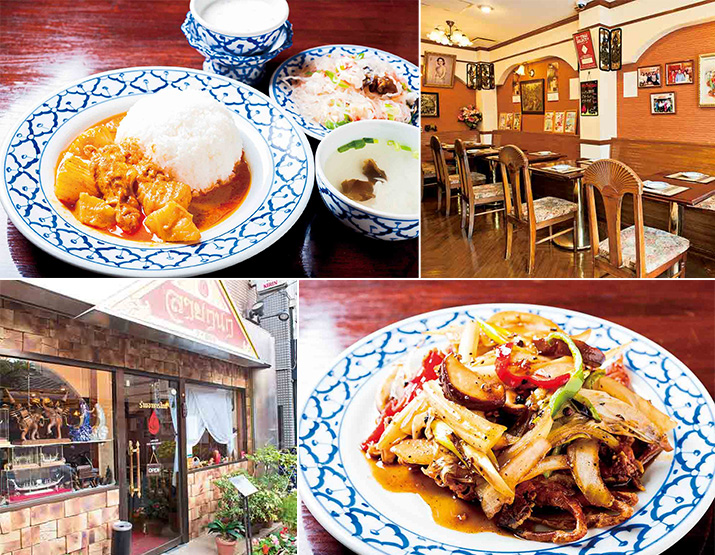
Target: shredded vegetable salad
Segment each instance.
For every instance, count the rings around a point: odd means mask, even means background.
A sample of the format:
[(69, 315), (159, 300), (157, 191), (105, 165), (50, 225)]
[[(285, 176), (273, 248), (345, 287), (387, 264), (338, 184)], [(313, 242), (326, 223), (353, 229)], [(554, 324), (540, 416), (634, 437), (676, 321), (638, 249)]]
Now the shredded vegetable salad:
[(411, 90), (406, 79), (396, 73), (392, 65), (376, 57), (362, 53), (357, 55), (326, 56), (316, 59), (303, 69), (300, 75), (285, 78), (294, 88), (293, 98), (305, 115), (330, 129), (355, 121), (375, 119), (383, 119), (409, 123), (416, 109), (418, 93)]
[(579, 540), (591, 529), (620, 524), (632, 516), (648, 465), (662, 452), (673, 450), (667, 435), (677, 424), (631, 388), (629, 373), (623, 362), (624, 346), (604, 352), (588, 344), (590, 329), (572, 337), (548, 319), (532, 314), (508, 311), (495, 314), (487, 321), (474, 318), (465, 325), (446, 330), (444, 346), (427, 350), (415, 349), (391, 368), (376, 398), (380, 415), (372, 432), (362, 441), (361, 450), (384, 464), (400, 463), (424, 474), (455, 496), (480, 506), (486, 517), (514, 535), (528, 540), (561, 543)]

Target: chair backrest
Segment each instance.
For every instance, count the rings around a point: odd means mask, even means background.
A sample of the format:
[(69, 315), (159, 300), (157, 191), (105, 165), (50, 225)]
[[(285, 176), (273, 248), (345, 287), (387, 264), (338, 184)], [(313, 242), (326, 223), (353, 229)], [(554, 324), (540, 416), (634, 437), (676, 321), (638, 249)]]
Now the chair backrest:
[(610, 158), (593, 162), (586, 170), (582, 182), (586, 189), (589, 212), (589, 226), (591, 238), (592, 252), (595, 259), (599, 254), (599, 238), (595, 196), (595, 190), (598, 190), (602, 198), (606, 218), (609, 252), (609, 265), (616, 269), (621, 268), (623, 261), (621, 239), (621, 218), (623, 199), (626, 194), (633, 195), (636, 259), (636, 273), (639, 277), (646, 274), (642, 195), (643, 183), (633, 170), (621, 162)]
[(462, 139), (455, 139), (455, 156), (456, 160), (460, 186), (460, 193), (464, 199), (468, 201), (470, 208), (474, 203), (474, 194), (472, 178), (468, 158)]
[(444, 153), (440, 139), (435, 135), (433, 135), (430, 140), (430, 144), (433, 155), (433, 160), (435, 167), (438, 186), (449, 187), (449, 176)]
[[(500, 148), (499, 157), (503, 183), (506, 214), (511, 216), (522, 222), (535, 227), (536, 223), (534, 214), (533, 199), (528, 159), (522, 150), (512, 144)], [(527, 212), (523, 213), (522, 206), (523, 202), (527, 202)], [(523, 175), (524, 192), (525, 200), (522, 196), (522, 177)]]

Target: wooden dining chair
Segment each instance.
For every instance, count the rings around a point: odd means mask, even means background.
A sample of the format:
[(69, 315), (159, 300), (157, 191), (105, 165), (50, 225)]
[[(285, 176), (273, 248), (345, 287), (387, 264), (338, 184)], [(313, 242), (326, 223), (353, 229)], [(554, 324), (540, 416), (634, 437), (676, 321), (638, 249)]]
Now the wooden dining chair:
[[(473, 232), (475, 213), (475, 208), (504, 200), (504, 192), (501, 184), (474, 184), (469, 165), (468, 156), (462, 140), (458, 139), (455, 142), (455, 154), (460, 185), (459, 196), (462, 217), (461, 221), (461, 229), (466, 228), (468, 218), (468, 236), (471, 240)], [(503, 205), (498, 208), (480, 212), (480, 216), (503, 211)]]
[[(458, 175), (449, 173), (443, 148), (441, 142), (437, 136), (433, 135), (430, 140), (430, 144), (433, 154), (433, 159), (437, 176), (437, 181), (438, 201), (437, 210), (441, 211), (442, 197), (444, 192), (446, 205), (446, 216), (450, 215), (452, 192), (458, 190), (460, 186)], [(486, 175), (475, 172), (472, 172), (472, 179), (474, 184), (482, 184), (486, 182)]]
[[(618, 277), (657, 277), (673, 267), (676, 263), (680, 263), (680, 269), (675, 277), (684, 277), (686, 258), (690, 243), (686, 238), (661, 230), (644, 226), (642, 197), (643, 183), (633, 170), (621, 162), (610, 159), (595, 161), (586, 169), (582, 183), (586, 187), (594, 271), (594, 277), (601, 277), (601, 272)], [(600, 242), (597, 216), (595, 190), (599, 190), (605, 211), (608, 237)], [(621, 216), (623, 199), (626, 194), (631, 194), (633, 198), (633, 212), (634, 225), (621, 230)]]
[[(528, 229), (529, 237), (529, 252), (528, 273), (532, 275), (535, 265), (536, 245), (572, 231), (570, 227), (552, 234), (552, 226), (572, 221), (573, 232), (576, 233), (576, 216), (578, 207), (576, 203), (556, 197), (546, 197), (534, 200), (532, 190), (528, 159), (522, 150), (512, 144), (500, 148), (499, 159), (501, 168), (505, 203), (506, 227), (506, 249), (505, 258), (509, 260), (511, 255), (514, 227)], [(537, 231), (549, 228), (549, 235), (537, 241)], [(522, 198), (522, 174), (523, 178), (525, 202)]]

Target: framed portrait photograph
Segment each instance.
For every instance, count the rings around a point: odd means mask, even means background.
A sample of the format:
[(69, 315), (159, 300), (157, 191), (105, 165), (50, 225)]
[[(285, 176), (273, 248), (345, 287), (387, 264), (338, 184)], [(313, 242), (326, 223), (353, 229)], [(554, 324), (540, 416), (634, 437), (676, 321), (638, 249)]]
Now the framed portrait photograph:
[(545, 113), (544, 124), (544, 132), (553, 132), (554, 118), (554, 112), (547, 112)]
[(698, 69), (699, 81), (699, 107), (715, 107), (715, 53), (699, 55), (699, 65)]
[(456, 55), (452, 55), (432, 52), (424, 52), (424, 71), (423, 84), (428, 87), (447, 88), (453, 88), (454, 84), (454, 75), (456, 63)]
[(420, 113), (422, 117), (439, 117), (439, 93), (425, 92), (421, 92), (421, 98)]
[(665, 64), (666, 85), (671, 86), (671, 85), (694, 84), (695, 78), (694, 60), (689, 60), (687, 61), (673, 62)]
[(513, 120), (513, 124), (512, 129), (518, 131), (522, 130), (521, 129), (521, 124), (522, 120), (521, 113), (514, 113)]
[(558, 101), (559, 99), (558, 77), (559, 73), (559, 62), (550, 62), (547, 67), (547, 80), (546, 84), (547, 94), (547, 101)]
[(650, 95), (651, 105), (651, 114), (656, 115), (676, 114), (675, 92), (668, 92), (666, 93), (653, 93)]
[(520, 83), (519, 75), (513, 73), (512, 80), (512, 102), (518, 104), (521, 102)]
[(537, 80), (521, 81), (520, 85), (521, 109), (521, 114), (544, 114), (545, 110), (545, 94), (544, 79), (535, 79)]
[(660, 64), (655, 66), (637, 67), (637, 72), (638, 88), (643, 88), (662, 87), (662, 81), (661, 68)]
[(564, 133), (569, 134), (576, 134), (577, 130), (577, 111), (567, 111), (566, 113), (565, 120)]

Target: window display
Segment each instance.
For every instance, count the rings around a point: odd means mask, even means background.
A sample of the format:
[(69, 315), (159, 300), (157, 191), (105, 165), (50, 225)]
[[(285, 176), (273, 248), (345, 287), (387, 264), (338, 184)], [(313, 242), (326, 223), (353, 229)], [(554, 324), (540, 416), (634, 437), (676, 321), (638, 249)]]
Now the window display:
[(245, 451), (243, 395), (240, 391), (192, 385), (186, 385), (187, 408), (186, 431), (188, 462), (189, 468), (197, 468), (239, 460)]
[(115, 468), (112, 438), (105, 409), (113, 411), (113, 375), (109, 372), (71, 366), (0, 357), (0, 457), (2, 465), (0, 472), (0, 503), (8, 504), (105, 485), (113, 485)]

